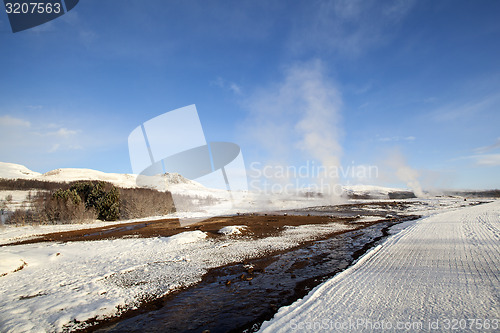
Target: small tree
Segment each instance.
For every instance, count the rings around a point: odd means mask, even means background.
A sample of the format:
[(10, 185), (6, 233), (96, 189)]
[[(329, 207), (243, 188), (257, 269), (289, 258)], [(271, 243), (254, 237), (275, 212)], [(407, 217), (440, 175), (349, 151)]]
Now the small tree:
[(118, 219), (120, 215), (120, 194), (114, 185), (100, 181), (98, 182), (80, 182), (72, 185), (69, 189), (76, 192), (84, 202), (87, 209), (95, 209), (98, 215), (98, 219), (106, 221), (113, 221)]
[(120, 194), (117, 188), (113, 186), (109, 191), (104, 193), (100, 198), (97, 203), (98, 207), (99, 219), (106, 221), (114, 221), (119, 219), (120, 215)]

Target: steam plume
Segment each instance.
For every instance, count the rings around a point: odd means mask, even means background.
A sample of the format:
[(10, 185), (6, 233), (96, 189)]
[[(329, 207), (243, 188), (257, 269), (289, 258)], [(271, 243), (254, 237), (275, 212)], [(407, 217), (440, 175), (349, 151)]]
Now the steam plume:
[(388, 166), (394, 169), (395, 176), (401, 181), (405, 182), (405, 183), (414, 193), (418, 197), (424, 197), (425, 195), (418, 180), (419, 172), (408, 165), (405, 158), (400, 150), (395, 150), (390, 153), (386, 162)]
[[(335, 85), (326, 77), (324, 67), (320, 61), (315, 61), (304, 64), (294, 65), (286, 70), (284, 80), (278, 84), (256, 93), (248, 102), (251, 116), (245, 124), (253, 124), (247, 127), (247, 132), (254, 143), (258, 143), (261, 154), (263, 149), (267, 154), (266, 162), (284, 165), (300, 164), (305, 159), (318, 160), (326, 170), (339, 167), (342, 150), (339, 141), (342, 132), (339, 127), (341, 99)], [(336, 184), (337, 180), (326, 176), (322, 182), (323, 186), (327, 182), (330, 187)]]

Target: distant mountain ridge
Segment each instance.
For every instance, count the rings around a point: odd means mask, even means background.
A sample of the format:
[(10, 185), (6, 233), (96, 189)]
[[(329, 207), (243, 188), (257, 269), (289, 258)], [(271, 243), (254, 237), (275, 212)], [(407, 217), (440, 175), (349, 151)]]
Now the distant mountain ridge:
[[(83, 180), (92, 180), (109, 182), (119, 187), (128, 188), (140, 187), (137, 183), (138, 178), (137, 175), (129, 174), (107, 173), (91, 169), (77, 168), (61, 168), (50, 171), (43, 174), (33, 171), (22, 165), (12, 163), (0, 162), (0, 178), (13, 179), (31, 179), (52, 182), (69, 182)], [(198, 182), (188, 179), (177, 173), (167, 173), (151, 177), (145, 180), (141, 179), (139, 182), (143, 186), (160, 190), (167, 190), (178, 193), (206, 193), (220, 190), (208, 189)], [(415, 198), (414, 194), (411, 190), (370, 185), (349, 185), (343, 186), (344, 196), (353, 199), (392, 199)]]
[(389, 198), (390, 199), (401, 199), (416, 198), (415, 194), (410, 190), (403, 189), (397, 188), (393, 188), (370, 185), (348, 185), (343, 187), (344, 195), (352, 199), (374, 199), (378, 198), (383, 199)]

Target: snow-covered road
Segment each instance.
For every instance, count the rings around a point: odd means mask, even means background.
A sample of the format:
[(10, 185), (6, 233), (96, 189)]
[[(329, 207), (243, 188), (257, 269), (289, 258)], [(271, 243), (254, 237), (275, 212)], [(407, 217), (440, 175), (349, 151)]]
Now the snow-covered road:
[(298, 331), (307, 332), (330, 331), (465, 331), (500, 332), (500, 201), (491, 203), (439, 214), (422, 220), (393, 237), (364, 256), (352, 267), (314, 289), (307, 297), (279, 310), (272, 320), (263, 324), (261, 328), (262, 332), (283, 332)]

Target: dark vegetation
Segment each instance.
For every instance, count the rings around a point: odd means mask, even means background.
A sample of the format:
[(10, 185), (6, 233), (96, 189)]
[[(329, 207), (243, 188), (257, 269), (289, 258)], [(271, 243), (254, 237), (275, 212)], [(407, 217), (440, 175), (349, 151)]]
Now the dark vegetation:
[(500, 198), (500, 190), (496, 189), (494, 190), (490, 190), (470, 191), (451, 191), (445, 192), (445, 194), (450, 195), (454, 195), (467, 197), (472, 198)]
[(64, 183), (44, 181), (39, 180), (27, 179), (8, 179), (0, 178), (0, 190), (39, 190), (54, 191), (61, 188), (65, 189), (69, 187), (71, 183)]
[(99, 181), (79, 181), (67, 183), (62, 183), (19, 179), (15, 180), (5, 179), (0, 179), (0, 190), (27, 190), (37, 193), (29, 196), (30, 209), (19, 209), (10, 214), (7, 223), (20, 224), (55, 224), (81, 222), (98, 219), (105, 221), (112, 221), (158, 215), (165, 215), (176, 211), (171, 193), (142, 188), (119, 188), (110, 183)]
[[(372, 194), (368, 193), (364, 194), (360, 194), (349, 192), (343, 194), (343, 198), (344, 197), (348, 199), (382, 199), (386, 196), (383, 195)], [(393, 191), (395, 192), (390, 192), (386, 195), (390, 199), (401, 199), (416, 198), (415, 194), (413, 192), (409, 191)]]
[(413, 192), (409, 191), (398, 191), (396, 192), (390, 192), (388, 193), (389, 199), (403, 199), (416, 198), (415, 194)]

